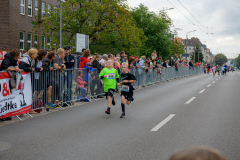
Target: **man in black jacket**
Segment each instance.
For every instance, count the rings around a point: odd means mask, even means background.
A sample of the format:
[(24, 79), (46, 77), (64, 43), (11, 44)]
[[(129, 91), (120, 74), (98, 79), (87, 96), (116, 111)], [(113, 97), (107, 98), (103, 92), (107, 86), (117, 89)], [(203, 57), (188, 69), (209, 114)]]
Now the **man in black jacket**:
[(101, 56), (97, 54), (96, 57), (97, 58), (93, 61), (92, 65), (92, 69), (93, 68), (96, 70), (92, 72), (91, 75), (91, 86), (90, 84), (91, 95), (94, 96), (95, 90), (94, 90), (96, 85), (97, 85), (96, 94), (98, 98), (102, 98), (103, 97), (99, 94), (102, 92), (103, 93), (102, 87), (103, 89), (103, 87), (101, 83), (99, 78), (99, 74), (103, 68), (103, 66), (98, 62), (101, 60)]
[(72, 80), (74, 68), (75, 61), (75, 57), (74, 56), (70, 54), (71, 48), (70, 46), (66, 46), (65, 48), (64, 46), (65, 51), (65, 55), (64, 62), (66, 66), (67, 77), (66, 75), (64, 81), (65, 83), (67, 80), (67, 93), (69, 97), (68, 97), (67, 101), (71, 101), (72, 99), (72, 89), (71, 91), (72, 85)]

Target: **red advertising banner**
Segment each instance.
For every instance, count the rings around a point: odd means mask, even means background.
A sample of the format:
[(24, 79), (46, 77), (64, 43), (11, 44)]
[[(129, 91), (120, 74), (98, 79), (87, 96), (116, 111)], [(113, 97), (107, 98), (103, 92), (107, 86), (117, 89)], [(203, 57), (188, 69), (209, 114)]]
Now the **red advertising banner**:
[(8, 73), (6, 72), (0, 72), (0, 118), (4, 118), (8, 117), (15, 116), (27, 113), (31, 110), (32, 106), (31, 78), (30, 73), (24, 72), (22, 73), (23, 79), (18, 83), (16, 88), (11, 88), (10, 85), (10, 77)]

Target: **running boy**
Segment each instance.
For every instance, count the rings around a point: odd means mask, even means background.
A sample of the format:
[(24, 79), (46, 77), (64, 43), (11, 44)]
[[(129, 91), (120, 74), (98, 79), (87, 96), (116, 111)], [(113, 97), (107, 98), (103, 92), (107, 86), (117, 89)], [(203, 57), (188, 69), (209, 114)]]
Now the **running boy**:
[(106, 97), (106, 98), (108, 101), (108, 107), (106, 111), (105, 112), (106, 114), (110, 114), (110, 110), (111, 104), (114, 105), (115, 105), (114, 97), (113, 96), (114, 92), (116, 89), (117, 82), (119, 82), (119, 75), (117, 70), (113, 68), (113, 61), (111, 60), (109, 60), (106, 62), (107, 68), (102, 69), (102, 70), (99, 75), (99, 78), (102, 79), (103, 79), (104, 85), (104, 90)]
[(123, 64), (122, 62), (122, 71), (121, 75), (122, 81), (119, 85), (122, 85), (121, 94), (121, 99), (122, 115), (121, 114), (120, 118), (124, 118), (125, 116), (125, 99), (127, 100), (126, 104), (129, 105), (131, 101), (135, 100), (133, 98), (133, 91), (134, 89), (132, 85), (131, 84), (131, 83), (135, 83), (136, 81), (136, 79), (134, 75), (128, 72), (128, 63), (124, 62)]

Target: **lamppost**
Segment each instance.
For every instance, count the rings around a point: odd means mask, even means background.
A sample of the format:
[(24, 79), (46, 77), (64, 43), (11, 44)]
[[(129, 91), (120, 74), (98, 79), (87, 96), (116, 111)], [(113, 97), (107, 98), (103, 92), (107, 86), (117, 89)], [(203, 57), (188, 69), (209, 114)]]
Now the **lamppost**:
[(195, 30), (191, 31), (190, 31), (186, 33), (186, 51), (185, 60), (187, 60), (187, 49), (188, 37), (188, 33), (197, 31)]
[(60, 48), (62, 48), (62, 1), (64, 4), (65, 0), (60, 0)]

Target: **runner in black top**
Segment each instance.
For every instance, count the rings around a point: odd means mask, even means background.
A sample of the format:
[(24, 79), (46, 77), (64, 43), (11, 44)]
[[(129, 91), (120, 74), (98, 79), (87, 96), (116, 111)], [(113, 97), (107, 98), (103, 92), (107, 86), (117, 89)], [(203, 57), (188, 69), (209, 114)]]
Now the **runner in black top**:
[(131, 83), (135, 83), (136, 81), (136, 79), (134, 75), (130, 73), (128, 73), (128, 62), (127, 64), (126, 62), (122, 64), (122, 72), (121, 76), (122, 82), (119, 84), (122, 85), (121, 94), (121, 99), (122, 115), (121, 114), (120, 118), (124, 118), (125, 116), (125, 99), (127, 100), (126, 104), (129, 105), (131, 101), (133, 101), (134, 100), (132, 96), (133, 96), (133, 91), (134, 89), (132, 85), (131, 84)]

